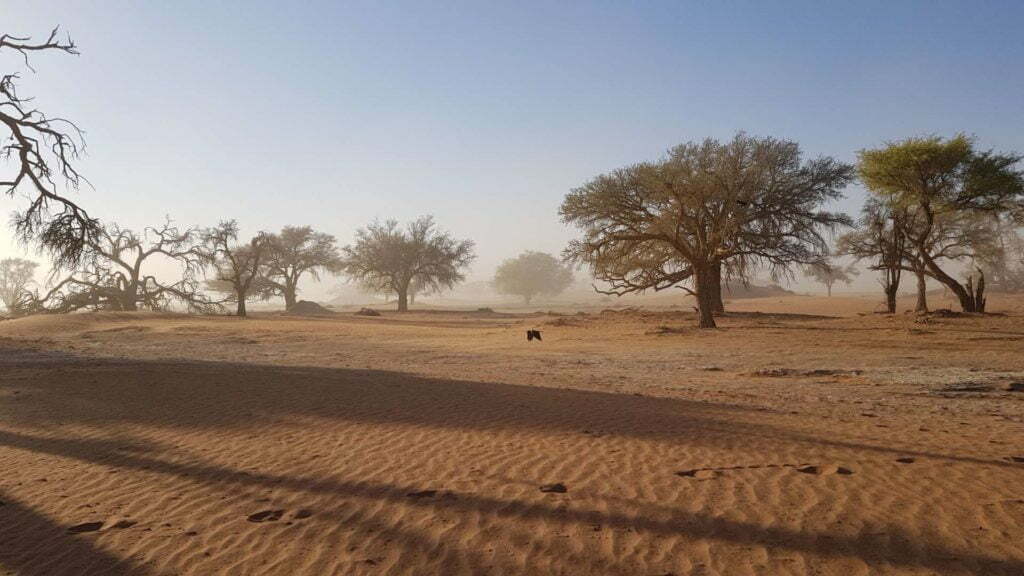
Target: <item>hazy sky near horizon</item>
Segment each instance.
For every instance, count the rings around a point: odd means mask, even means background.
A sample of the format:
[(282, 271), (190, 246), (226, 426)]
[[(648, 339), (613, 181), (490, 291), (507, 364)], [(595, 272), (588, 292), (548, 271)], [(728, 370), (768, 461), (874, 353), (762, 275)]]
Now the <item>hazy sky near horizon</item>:
[[(306, 223), (349, 242), (355, 229), (376, 218), (411, 219), (430, 212), (445, 229), (476, 241), (479, 256), (469, 278), (487, 279), (501, 260), (528, 249), (558, 253), (574, 233), (558, 220), (557, 209), (565, 193), (593, 176), (633, 162), (657, 158), (676, 143), (709, 137), (728, 138), (739, 130), (797, 140), (808, 156), (829, 155), (853, 162), (856, 150), (911, 135), (969, 133), (985, 148), (1024, 151), (1024, 2), (596, 2), (590, 3), (396, 2), (14, 2), (0, 0), (0, 33), (43, 37), (57, 23), (76, 40), (82, 55), (34, 54), (32, 74), (12, 55), (0, 57), (2, 70), (23, 69), (22, 92), (49, 114), (71, 118), (87, 132), (88, 154), (78, 165), (96, 189), (83, 188), (75, 197), (96, 216), (138, 229), (169, 216), (183, 224), (210, 225), (223, 218), (237, 218), (246, 233)], [(19, 253), (4, 222), (0, 223), (0, 256)], [(864, 195), (854, 187), (839, 208), (856, 215)], [(23, 206), (23, 202), (0, 196), (3, 214)]]

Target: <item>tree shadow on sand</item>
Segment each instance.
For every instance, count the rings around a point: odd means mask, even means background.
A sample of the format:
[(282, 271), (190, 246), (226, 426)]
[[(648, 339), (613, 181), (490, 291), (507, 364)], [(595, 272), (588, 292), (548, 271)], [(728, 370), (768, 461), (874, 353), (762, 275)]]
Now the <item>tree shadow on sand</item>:
[[(569, 524), (607, 526), (654, 534), (798, 551), (819, 558), (858, 558), (869, 564), (936, 570), (970, 570), (982, 574), (1024, 574), (1024, 561), (999, 559), (974, 550), (949, 549), (915, 541), (913, 535), (895, 527), (886, 531), (883, 544), (877, 535), (832, 535), (750, 523), (665, 507), (649, 518), (607, 511), (568, 509), (546, 501), (520, 501), (466, 493), (449, 500), (411, 499), (407, 496), (422, 487), (242, 471), (200, 461), (165, 460), (117, 439), (72, 437), (52, 433), (54, 423), (104, 427), (135, 424), (195, 430), (245, 428), (267, 421), (308, 417), (357, 422), (493, 431), (540, 430), (575, 432), (590, 428), (612, 438), (617, 435), (727, 446), (752, 446), (770, 452), (781, 442), (907, 455), (897, 448), (815, 438), (753, 421), (764, 416), (751, 409), (689, 401), (598, 392), (428, 378), (393, 372), (217, 362), (101, 360), (47, 352), (0, 352), (0, 392), (19, 395), (1, 397), (6, 421), (21, 430), (0, 429), (0, 448), (15, 449), (134, 471), (146, 471), (228, 491), (246, 487), (285, 488), (293, 492), (355, 498), (506, 518)], [(60, 542), (61, 555), (76, 554), (98, 565), (117, 561), (22, 506), (0, 511), (8, 524), (3, 530), (30, 531)], [(14, 549), (0, 561), (18, 574), (43, 575), (29, 561), (31, 549)], [(919, 452), (915, 455), (997, 466), (1013, 466), (1004, 462)], [(466, 550), (463, 559), (481, 570), (483, 561)], [(617, 570), (614, 559), (606, 559), (605, 572)], [(109, 573), (132, 573), (120, 568)]]

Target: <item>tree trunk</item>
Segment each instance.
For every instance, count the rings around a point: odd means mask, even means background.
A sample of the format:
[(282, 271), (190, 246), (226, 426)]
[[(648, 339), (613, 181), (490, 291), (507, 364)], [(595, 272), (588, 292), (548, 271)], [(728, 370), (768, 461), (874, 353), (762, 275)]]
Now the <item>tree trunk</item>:
[(246, 298), (244, 292), (236, 292), (237, 304), (236, 311), (236, 315), (240, 317), (247, 317), (246, 304)]
[(695, 287), (700, 328), (715, 328), (716, 324), (713, 315), (716, 289), (720, 297), (720, 289), (715, 280), (714, 264), (712, 266), (701, 268), (694, 266), (694, 283)]
[(725, 313), (724, 304), (722, 296), (722, 284), (721, 280), (722, 272), (722, 263), (712, 266), (711, 271), (710, 284), (712, 313), (721, 315)]
[(408, 311), (408, 289), (400, 289), (398, 292), (398, 306), (397, 310), (400, 312), (404, 312)]
[(921, 314), (926, 314), (928, 311), (926, 277), (923, 270), (914, 270), (917, 277), (917, 300), (915, 308), (915, 312)]
[(956, 295), (964, 312), (977, 312), (977, 307), (976, 300), (971, 280), (966, 288), (955, 279), (944, 272), (934, 261), (922, 251), (917, 249), (922, 259), (934, 278), (943, 284)]
[(830, 297), (832, 296), (832, 285), (833, 284), (830, 283), (826, 284), (827, 290), (827, 296)]
[(286, 310), (291, 309), (297, 302), (297, 291), (295, 286), (290, 286), (286, 284), (282, 292), (285, 300), (285, 304)]

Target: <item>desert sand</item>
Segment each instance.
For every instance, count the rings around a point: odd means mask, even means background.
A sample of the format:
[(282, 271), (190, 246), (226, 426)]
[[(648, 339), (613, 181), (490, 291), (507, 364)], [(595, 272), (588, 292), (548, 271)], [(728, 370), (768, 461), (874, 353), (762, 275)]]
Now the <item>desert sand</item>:
[[(989, 307), (1000, 314), (982, 318), (872, 314), (878, 297), (785, 297), (730, 302), (717, 330), (699, 331), (688, 307), (527, 314), (441, 311), (362, 317), (347, 312), (315, 319), (264, 313), (248, 319), (109, 312), (0, 321), (0, 572), (28, 576), (100, 574), (205, 575), (443, 574), (712, 575), (1024, 574), (1024, 300), (994, 296)], [(526, 342), (526, 329), (541, 329), (543, 342)]]

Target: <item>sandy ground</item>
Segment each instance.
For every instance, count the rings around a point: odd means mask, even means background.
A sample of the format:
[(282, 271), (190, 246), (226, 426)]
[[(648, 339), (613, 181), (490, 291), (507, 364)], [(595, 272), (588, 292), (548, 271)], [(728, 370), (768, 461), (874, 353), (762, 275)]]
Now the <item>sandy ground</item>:
[[(982, 318), (872, 315), (878, 298), (783, 298), (732, 302), (719, 330), (698, 331), (686, 310), (625, 310), (558, 315), (441, 312), (312, 318), (261, 315), (247, 320), (142, 314), (88, 314), (0, 321), (0, 573), (36, 576), (99, 574), (412, 574), (735, 575), (758, 574), (1024, 574), (1024, 300), (992, 297), (991, 308), (1007, 314)], [(544, 342), (526, 342), (526, 328), (542, 329)]]

